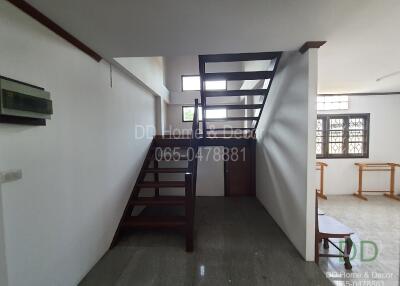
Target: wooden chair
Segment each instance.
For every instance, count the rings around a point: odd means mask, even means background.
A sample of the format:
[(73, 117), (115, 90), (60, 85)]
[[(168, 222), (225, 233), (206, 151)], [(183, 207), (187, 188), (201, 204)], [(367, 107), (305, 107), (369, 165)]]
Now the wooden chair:
[[(350, 255), (353, 243), (350, 236), (354, 233), (351, 229), (346, 226), (332, 217), (325, 214), (323, 215), (319, 215), (318, 210), (318, 197), (316, 197), (316, 209), (315, 244), (315, 262), (319, 265), (319, 257), (343, 257), (345, 269), (349, 270), (353, 268), (350, 262)], [(323, 240), (323, 249), (328, 249), (331, 243), (339, 252), (339, 254), (327, 254), (319, 252), (319, 245)], [(344, 251), (339, 248), (331, 239), (335, 238), (341, 238), (345, 240), (345, 247)]]

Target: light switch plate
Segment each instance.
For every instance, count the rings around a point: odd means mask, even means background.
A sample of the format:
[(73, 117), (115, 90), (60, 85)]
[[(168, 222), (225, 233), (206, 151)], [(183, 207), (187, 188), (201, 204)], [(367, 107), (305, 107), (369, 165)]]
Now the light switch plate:
[(22, 170), (18, 169), (20, 170), (10, 170), (2, 172), (0, 172), (0, 183), (5, 183), (14, 181), (18, 180), (22, 178)]

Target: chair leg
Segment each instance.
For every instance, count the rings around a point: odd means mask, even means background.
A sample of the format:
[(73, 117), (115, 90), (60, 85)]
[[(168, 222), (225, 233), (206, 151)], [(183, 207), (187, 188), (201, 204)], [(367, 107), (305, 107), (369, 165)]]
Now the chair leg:
[(323, 248), (325, 249), (329, 249), (329, 243), (328, 239), (324, 239), (323, 242)]
[(345, 252), (344, 257), (345, 265), (344, 263), (345, 269), (349, 270), (352, 269), (352, 266), (350, 262), (350, 256), (353, 243), (350, 237), (346, 237), (345, 240)]
[(319, 264), (319, 244), (320, 240), (317, 236), (315, 239), (315, 251), (314, 260), (316, 264)]

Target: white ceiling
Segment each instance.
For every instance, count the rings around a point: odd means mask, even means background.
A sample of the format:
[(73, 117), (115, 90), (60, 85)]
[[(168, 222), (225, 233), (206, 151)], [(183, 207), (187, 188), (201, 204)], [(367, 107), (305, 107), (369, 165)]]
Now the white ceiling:
[(232, 52), (283, 51), (298, 49), (304, 42), (314, 40), (325, 40), (329, 42), (320, 49), (319, 68), (319, 92), (324, 93), (347, 92), (380, 92), (400, 90), (400, 74), (377, 82), (377, 78), (400, 70), (400, 0), (228, 0), (83, 0), (27, 0), (33, 5), (69, 32), (87, 44), (106, 58), (122, 57), (183, 55)]

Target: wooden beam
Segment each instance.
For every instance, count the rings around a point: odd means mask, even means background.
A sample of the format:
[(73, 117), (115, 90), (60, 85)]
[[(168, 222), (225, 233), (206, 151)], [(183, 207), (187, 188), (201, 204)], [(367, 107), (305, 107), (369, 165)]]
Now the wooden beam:
[(300, 53), (303, 54), (309, 49), (314, 48), (319, 48), (327, 42), (325, 41), (307, 41), (309, 42), (305, 42), (301, 48), (299, 50)]
[(58, 35), (85, 53), (98, 62), (103, 58), (90, 48), (75, 37), (66, 31), (61, 27), (42, 13), (34, 7), (27, 2), (23, 0), (6, 0), (21, 10)]
[(257, 117), (227, 117), (223, 118), (207, 118), (207, 121), (210, 122), (217, 122), (234, 121), (251, 121), (256, 120), (259, 118)]
[(243, 131), (252, 130), (255, 128), (207, 128), (208, 131), (233, 131), (238, 130)]
[(259, 109), (264, 105), (260, 104), (243, 104), (239, 105), (235, 104), (220, 104), (216, 105), (208, 105), (205, 107), (207, 110), (212, 109), (230, 109), (228, 110), (237, 109)]
[(211, 80), (250, 80), (265, 79), (269, 79), (273, 76), (273, 72), (269, 71), (259, 71), (257, 72), (233, 72), (211, 73), (205, 73), (203, 77), (205, 81)]
[(204, 91), (205, 98), (206, 97), (215, 97), (234, 96), (253, 96), (264, 95), (268, 94), (269, 89), (255, 89), (251, 90), (230, 90), (224, 91), (226, 90), (220, 91)]
[(276, 58), (280, 56), (281, 52), (260, 52), (256, 53), (247, 53), (225, 54), (220, 54), (202, 55), (199, 56), (203, 62), (230, 62), (245, 61), (266, 60), (271, 60)]

